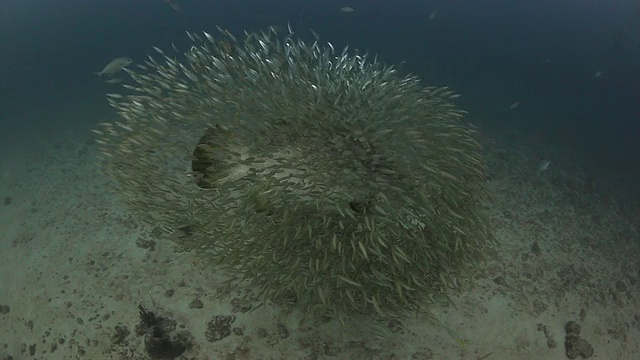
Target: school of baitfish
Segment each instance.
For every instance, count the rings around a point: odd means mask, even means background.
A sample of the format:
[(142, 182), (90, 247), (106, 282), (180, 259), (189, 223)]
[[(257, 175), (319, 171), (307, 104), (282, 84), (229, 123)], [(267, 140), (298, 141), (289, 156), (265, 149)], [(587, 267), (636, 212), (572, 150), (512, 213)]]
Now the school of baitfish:
[(123, 82), (124, 92), (107, 95), (121, 118), (95, 129), (102, 152), (102, 164), (123, 200), (141, 218), (154, 226), (156, 233), (168, 233), (183, 249), (198, 251), (218, 265), (214, 269), (229, 269), (242, 280), (249, 280), (256, 300), (291, 303), (309, 313), (329, 313), (344, 317), (362, 313), (394, 318), (409, 309), (420, 309), (459, 285), (464, 270), (477, 262), (491, 238), (488, 222), (481, 208), (486, 198), (484, 161), (473, 129), (461, 121), (463, 114), (450, 100), (457, 96), (447, 88), (423, 87), (414, 75), (403, 76), (369, 56), (348, 49), (338, 50), (330, 43), (321, 46), (316, 35), (311, 43), (300, 39), (291, 30), (283, 37), (272, 28), (259, 33), (246, 33), (241, 41), (228, 31), (219, 28), (220, 35), (187, 33), (194, 45), (186, 52), (160, 50), (135, 69), (124, 68), (131, 80)]

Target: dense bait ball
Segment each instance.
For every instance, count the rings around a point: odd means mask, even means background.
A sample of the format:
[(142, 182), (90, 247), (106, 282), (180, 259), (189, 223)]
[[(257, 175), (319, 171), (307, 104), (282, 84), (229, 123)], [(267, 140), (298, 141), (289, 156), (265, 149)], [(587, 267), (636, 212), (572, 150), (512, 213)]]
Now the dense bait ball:
[(185, 250), (197, 250), (217, 264), (251, 282), (257, 299), (292, 304), (310, 314), (401, 316), (408, 309), (422, 309), (459, 282), (465, 268), (476, 263), (491, 238), (487, 218), (480, 209), (486, 196), (484, 163), (472, 129), (460, 121), (463, 113), (450, 102), (455, 95), (446, 88), (423, 87), (415, 76), (399, 76), (395, 69), (357, 52), (336, 51), (331, 43), (305, 42), (290, 33), (283, 37), (272, 30), (248, 34), (240, 41), (223, 29), (217, 37), (187, 33), (194, 44), (185, 54), (162, 52), (134, 70), (127, 70), (132, 80), (121, 94), (109, 94), (110, 102), (121, 118), (98, 129), (104, 167), (127, 205), (144, 220), (172, 235)]

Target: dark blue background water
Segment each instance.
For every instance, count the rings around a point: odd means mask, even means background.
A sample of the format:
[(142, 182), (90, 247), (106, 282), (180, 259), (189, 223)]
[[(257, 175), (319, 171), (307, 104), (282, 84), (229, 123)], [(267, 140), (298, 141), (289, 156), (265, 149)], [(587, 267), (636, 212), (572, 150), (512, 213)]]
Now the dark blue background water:
[[(418, 74), (429, 84), (450, 86), (464, 95), (460, 104), (472, 114), (469, 119), (488, 129), (515, 127), (524, 133), (536, 134), (555, 144), (565, 143), (606, 170), (640, 178), (640, 3), (636, 0), (597, 1), (593, 0), (482, 0), (433, 1), (423, 0), (296, 1), (238, 0), (177, 0), (184, 10), (177, 12), (161, 0), (1, 0), (0, 5), (0, 63), (2, 71), (0, 86), (0, 141), (23, 133), (25, 129), (89, 127), (113, 113), (105, 101), (105, 93), (114, 91), (114, 87), (101, 83), (93, 73), (100, 70), (112, 58), (126, 56), (142, 62), (154, 45), (167, 49), (172, 42), (185, 49), (189, 46), (184, 30), (215, 32), (215, 24), (236, 32), (261, 30), (271, 25), (286, 27), (287, 22), (300, 34), (310, 27), (324, 39), (340, 47), (347, 45), (377, 54), (385, 62), (402, 63), (401, 70)], [(356, 10), (349, 14), (339, 11), (345, 5)], [(509, 105), (522, 100), (519, 107), (510, 112)], [(429, 22), (429, 16), (437, 10), (437, 15)]]

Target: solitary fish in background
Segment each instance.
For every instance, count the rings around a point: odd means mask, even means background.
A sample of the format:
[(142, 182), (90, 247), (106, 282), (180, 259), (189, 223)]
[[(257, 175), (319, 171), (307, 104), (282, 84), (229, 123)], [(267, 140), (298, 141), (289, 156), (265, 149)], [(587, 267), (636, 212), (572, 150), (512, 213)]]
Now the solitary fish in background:
[(518, 107), (522, 102), (523, 101), (518, 101), (513, 103), (508, 107), (512, 110)]
[(547, 170), (551, 162), (551, 160), (542, 160), (538, 168), (538, 172), (541, 173)]
[(95, 73), (100, 77), (102, 77), (102, 75), (106, 75), (110, 77), (117, 73), (127, 66), (133, 62), (130, 58), (120, 57), (115, 59), (110, 62), (99, 72)]
[(339, 9), (345, 13), (350, 13), (354, 11), (354, 9), (348, 6), (344, 6), (346, 7), (341, 7), (343, 8)]
[(428, 21), (431, 21), (435, 19), (438, 14), (438, 10), (434, 10), (429, 16)]
[(182, 10), (182, 9), (179, 3), (175, 0), (164, 0), (164, 2), (168, 4), (173, 10), (178, 11), (178, 12)]

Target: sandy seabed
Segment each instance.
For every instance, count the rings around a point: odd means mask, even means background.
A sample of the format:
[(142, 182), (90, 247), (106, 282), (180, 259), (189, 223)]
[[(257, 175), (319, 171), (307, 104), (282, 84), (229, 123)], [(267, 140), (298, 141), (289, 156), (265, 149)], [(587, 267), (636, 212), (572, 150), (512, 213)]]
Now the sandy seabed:
[(571, 320), (581, 325), (580, 336), (593, 347), (593, 359), (640, 359), (640, 206), (586, 176), (577, 160), (549, 147), (544, 150), (554, 161), (547, 171), (538, 174), (539, 158), (518, 139), (519, 134), (486, 134), (483, 140), (487, 153), (490, 177), (488, 182), (496, 197), (488, 210), (495, 226), (496, 244), (477, 273), (472, 275), (462, 291), (452, 297), (455, 304), (432, 309), (432, 315), (417, 315), (404, 321), (380, 325), (366, 318), (344, 324), (334, 321), (300, 324), (297, 314), (283, 315), (278, 306), (265, 306), (248, 312), (239, 295), (221, 299), (215, 295), (224, 277), (211, 264), (190, 253), (178, 253), (172, 240), (154, 237), (152, 229), (138, 222), (107, 189), (96, 165), (97, 149), (87, 132), (47, 135), (46, 144), (3, 153), (0, 175), (0, 359), (148, 359), (143, 332), (140, 327), (139, 305), (168, 321), (174, 333), (190, 338), (193, 345), (180, 359), (390, 359), (565, 359), (565, 326)]

